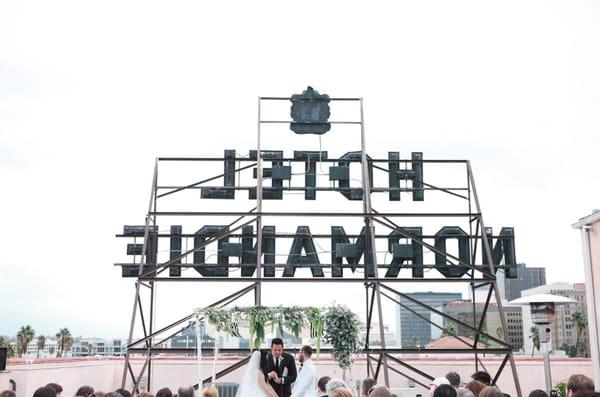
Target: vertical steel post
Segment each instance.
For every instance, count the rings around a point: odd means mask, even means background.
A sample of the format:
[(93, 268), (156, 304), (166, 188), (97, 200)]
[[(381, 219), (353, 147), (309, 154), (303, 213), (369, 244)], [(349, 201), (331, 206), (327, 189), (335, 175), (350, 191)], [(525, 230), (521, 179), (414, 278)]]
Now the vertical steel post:
[[(366, 144), (364, 122), (363, 100), (361, 97), (360, 102), (361, 152), (362, 176), (363, 198), (363, 210), (367, 216), (365, 216), (364, 221), (366, 226), (368, 242), (365, 246), (371, 248), (371, 255), (376, 279), (378, 279), (378, 274), (377, 255), (375, 241), (375, 234), (372, 217), (371, 195), (369, 169), (366, 153)], [(390, 386), (387, 359), (385, 352), (386, 347), (385, 336), (379, 281), (375, 281), (373, 287), (375, 289), (379, 321), (379, 329), (381, 348), (384, 353), (382, 354), (384, 377), (386, 387)], [(365, 253), (365, 261), (367, 261), (367, 256)]]
[[(140, 263), (138, 271), (138, 279), (135, 285), (135, 294), (133, 302), (132, 317), (131, 316), (130, 328), (128, 336), (128, 346), (132, 343), (135, 326), (135, 323), (137, 315), (138, 300), (140, 295), (140, 288), (141, 282), (139, 278), (143, 273), (144, 262), (147, 261), (147, 257), (146, 253), (148, 246), (148, 240), (150, 236), (149, 230), (150, 224), (150, 213), (152, 210), (156, 192), (158, 168), (158, 159), (155, 159), (155, 164), (150, 199), (146, 216), (145, 223), (144, 241), (142, 249), (142, 253), (140, 256)], [(129, 367), (130, 354), (128, 349), (125, 356), (124, 365), (122, 374), (121, 387), (125, 389), (128, 365)]]
[[(467, 166), (477, 212), (479, 215), (479, 221), (481, 228), (481, 233), (483, 253), (487, 258), (490, 272), (493, 276), (495, 273), (493, 260), (491, 254), (491, 249), (487, 238), (486, 231), (479, 202), (471, 166), (470, 161), (467, 159)], [(507, 321), (505, 315), (502, 304), (501, 297), (495, 277), (493, 278), (492, 283), (493, 288), (504, 335), (507, 335), (508, 329)], [(517, 397), (523, 397), (521, 388), (517, 372), (516, 365), (512, 351), (509, 351), (509, 358), (514, 381), (517, 393)]]
[(261, 300), (262, 287), (261, 283), (262, 271), (262, 214), (262, 207), (263, 185), (262, 187), (263, 177), (262, 155), (261, 148), (261, 96), (258, 99), (258, 112), (257, 135), (257, 178), (256, 201), (257, 214), (256, 225), (257, 226), (256, 275), (257, 281), (255, 291), (255, 305), (261, 305), (262, 298)]

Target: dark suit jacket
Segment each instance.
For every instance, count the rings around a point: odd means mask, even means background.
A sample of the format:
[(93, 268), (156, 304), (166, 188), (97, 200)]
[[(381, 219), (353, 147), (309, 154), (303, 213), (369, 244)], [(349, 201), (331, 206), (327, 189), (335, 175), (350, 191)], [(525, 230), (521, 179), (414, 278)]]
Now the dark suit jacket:
[[(264, 371), (265, 376), (269, 383), (274, 389), (279, 397), (289, 397), (291, 394), (291, 386), (295, 381), (297, 376), (297, 372), (294, 358), (289, 354), (284, 352), (279, 361), (279, 368), (275, 368), (275, 361), (271, 353), (268, 354), (267, 359), (266, 368)], [(275, 371), (281, 379), (285, 368), (287, 368), (286, 376), (283, 377), (283, 384), (279, 384), (267, 378), (267, 373)]]

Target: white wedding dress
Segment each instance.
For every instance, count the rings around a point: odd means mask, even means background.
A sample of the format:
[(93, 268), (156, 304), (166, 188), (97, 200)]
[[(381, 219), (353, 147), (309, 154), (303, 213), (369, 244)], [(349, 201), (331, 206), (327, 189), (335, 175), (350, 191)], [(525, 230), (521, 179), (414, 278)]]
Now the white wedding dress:
[(239, 386), (235, 397), (266, 397), (268, 396), (259, 383), (259, 376), (263, 376), (260, 367), (260, 352), (255, 350), (250, 359)]

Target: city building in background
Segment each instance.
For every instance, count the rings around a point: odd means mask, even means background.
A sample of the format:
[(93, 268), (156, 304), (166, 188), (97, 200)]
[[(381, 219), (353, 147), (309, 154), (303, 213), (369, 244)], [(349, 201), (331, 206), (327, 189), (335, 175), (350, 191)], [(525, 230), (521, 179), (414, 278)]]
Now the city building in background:
[[(484, 304), (483, 302), (476, 302), (474, 311), (473, 301), (463, 300), (445, 303), (441, 310), (446, 314), (463, 322), (472, 326), (478, 327), (481, 320)], [(504, 308), (508, 327), (506, 341), (510, 343), (515, 351), (521, 350), (523, 346), (523, 334), (522, 311), (520, 307), (512, 307), (508, 306)], [(497, 304), (493, 303), (489, 304), (482, 329), (488, 334), (499, 339), (505, 339), (502, 331), (502, 327)], [(455, 328), (458, 336), (470, 338), (472, 341), (475, 336), (473, 331), (464, 326), (439, 316), (438, 319), (442, 321), (443, 328), (448, 328), (450, 325)], [(485, 338), (480, 339), (485, 343)]]
[[(587, 312), (586, 301), (586, 291), (585, 284), (581, 283), (577, 283), (573, 284), (561, 282), (557, 282), (521, 291), (523, 296), (529, 296), (539, 294), (549, 294), (563, 296), (576, 300), (577, 303), (561, 305), (557, 305), (555, 311), (555, 317), (551, 325), (551, 345), (553, 350), (564, 350), (568, 352), (576, 347), (578, 333), (577, 324), (574, 318), (575, 313), (579, 313), (585, 316)], [(534, 325), (531, 318), (530, 310), (523, 310), (523, 338), (526, 352), (531, 352), (533, 347), (532, 338), (530, 337), (531, 329)], [(578, 355), (589, 356), (588, 331), (586, 327), (581, 330), (579, 337), (580, 351)]]
[(517, 264), (517, 278), (513, 279), (504, 279), (504, 288), (505, 298), (507, 301), (511, 301), (521, 297), (521, 291), (537, 287), (546, 284), (546, 269), (543, 267), (534, 267), (528, 268), (525, 263)]
[(75, 339), (71, 349), (71, 356), (74, 357), (97, 356), (123, 356), (126, 352), (127, 341), (124, 339), (110, 339), (88, 338)]
[[(409, 308), (415, 312), (431, 321), (432, 317), (431, 312), (425, 308), (399, 295), (398, 300), (402, 305), (397, 305), (396, 314), (397, 344), (402, 347), (412, 347), (416, 344), (420, 346), (424, 346), (432, 340), (440, 337), (441, 333), (429, 323), (412, 312), (402, 306), (403, 305)], [(409, 297), (426, 304), (434, 308), (439, 309), (446, 303), (462, 299), (462, 293), (436, 292), (418, 292), (414, 293), (406, 293)]]

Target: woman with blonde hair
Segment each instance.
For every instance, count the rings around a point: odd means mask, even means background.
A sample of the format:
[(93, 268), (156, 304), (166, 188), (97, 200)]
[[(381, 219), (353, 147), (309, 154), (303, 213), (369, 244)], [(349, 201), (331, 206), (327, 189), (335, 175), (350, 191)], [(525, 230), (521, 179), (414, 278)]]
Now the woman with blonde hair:
[(343, 387), (338, 387), (340, 388), (336, 388), (329, 396), (330, 397), (353, 397), (352, 391), (350, 389)]
[(202, 391), (201, 397), (219, 397), (218, 389), (214, 386), (212, 385), (208, 385), (210, 386), (205, 387)]

